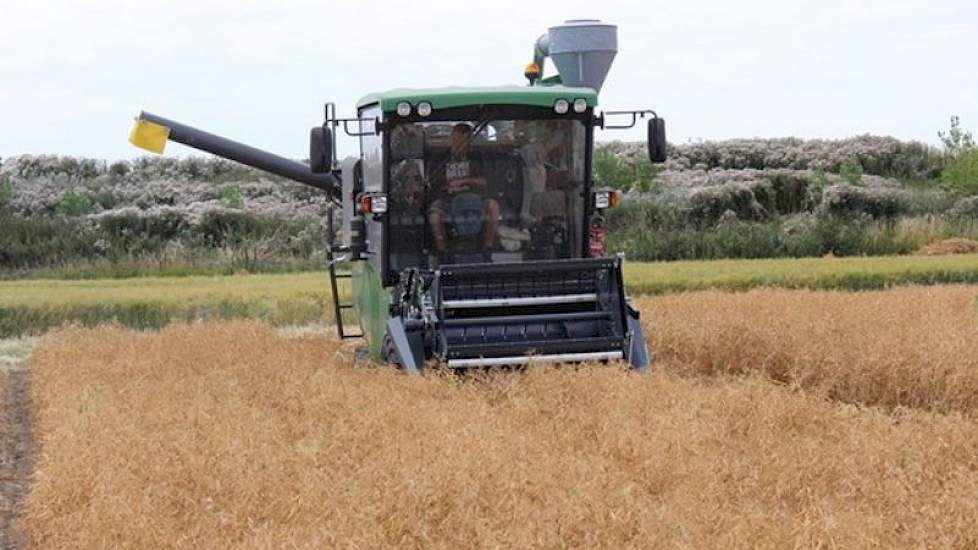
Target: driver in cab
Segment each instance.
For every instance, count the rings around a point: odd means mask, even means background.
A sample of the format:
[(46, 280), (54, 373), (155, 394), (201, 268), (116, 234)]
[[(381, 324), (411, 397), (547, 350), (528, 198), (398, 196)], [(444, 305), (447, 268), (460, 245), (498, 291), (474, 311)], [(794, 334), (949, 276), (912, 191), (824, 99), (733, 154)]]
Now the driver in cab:
[(435, 198), (430, 205), (428, 216), (437, 255), (444, 255), (447, 251), (446, 212), (455, 197), (462, 193), (475, 193), (483, 198), (483, 214), (485, 222), (481, 233), (483, 254), (488, 258), (494, 246), (499, 222), (499, 205), (496, 200), (487, 196), (486, 178), (480, 175), (478, 163), (471, 159), (469, 153), (469, 145), (472, 139), (472, 127), (465, 123), (458, 123), (452, 128), (449, 158), (440, 166), (444, 167), (431, 175), (431, 182)]

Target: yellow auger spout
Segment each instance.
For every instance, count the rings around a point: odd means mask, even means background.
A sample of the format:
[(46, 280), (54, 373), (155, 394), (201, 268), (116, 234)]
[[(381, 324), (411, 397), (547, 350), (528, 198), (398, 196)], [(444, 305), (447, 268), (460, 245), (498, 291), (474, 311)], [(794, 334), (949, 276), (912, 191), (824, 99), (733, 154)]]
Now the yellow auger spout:
[(167, 140), (169, 139), (171, 130), (169, 127), (146, 120), (141, 117), (137, 117), (129, 136), (129, 142), (138, 147), (157, 154), (163, 154)]

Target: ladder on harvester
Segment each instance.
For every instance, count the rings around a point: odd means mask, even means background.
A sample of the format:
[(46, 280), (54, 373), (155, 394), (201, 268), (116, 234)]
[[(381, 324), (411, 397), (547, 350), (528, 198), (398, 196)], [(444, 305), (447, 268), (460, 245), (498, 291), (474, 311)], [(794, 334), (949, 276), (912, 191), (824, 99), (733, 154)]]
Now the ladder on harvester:
[(341, 246), (334, 246), (335, 238), (334, 228), (333, 205), (329, 205), (326, 214), (326, 258), (336, 326), (338, 337), (342, 339), (360, 338), (364, 334), (348, 334), (344, 328), (343, 311), (353, 309), (353, 303), (341, 303), (338, 291), (337, 279), (352, 279), (351, 271), (337, 274), (336, 263), (347, 262), (347, 256), (336, 257), (335, 253), (348, 252)]

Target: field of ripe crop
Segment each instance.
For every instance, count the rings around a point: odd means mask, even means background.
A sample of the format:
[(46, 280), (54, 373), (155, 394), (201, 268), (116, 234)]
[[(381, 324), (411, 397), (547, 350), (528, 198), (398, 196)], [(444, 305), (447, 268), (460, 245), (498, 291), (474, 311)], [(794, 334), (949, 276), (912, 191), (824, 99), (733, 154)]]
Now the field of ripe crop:
[(680, 375), (708, 377), (757, 373), (771, 380), (823, 398), (853, 404), (974, 414), (978, 418), (978, 287), (969, 286), (911, 287), (881, 292), (852, 293), (773, 289), (733, 293), (713, 291), (671, 295), (638, 301), (648, 318), (644, 319), (651, 348)]
[(159, 332), (134, 332), (118, 327), (58, 330), (41, 341), (30, 361), (38, 460), (24, 520), (33, 545), (40, 548), (599, 547), (776, 548), (811, 547), (977, 547), (978, 541), (978, 287), (905, 288), (852, 294), (820, 291), (757, 290), (736, 294), (707, 291), (646, 298), (639, 302), (657, 361), (654, 373), (644, 377), (613, 367), (543, 368), (466, 378), (443, 373), (408, 378), (384, 368), (354, 367), (352, 348), (319, 331), (281, 331), (257, 322), (175, 324)]
[[(326, 274), (322, 273), (225, 276), (157, 277), (91, 280), (24, 280), (0, 281), (0, 337), (41, 334), (49, 329), (70, 322), (91, 326), (114, 321), (131, 328), (159, 328), (174, 320), (254, 318), (278, 325), (300, 325), (331, 320)], [(865, 290), (904, 284), (978, 283), (978, 255), (910, 256), (755, 260), (690, 261), (662, 263), (626, 263), (626, 281), (631, 295), (655, 294), (711, 288), (737, 290), (759, 287)], [(344, 284), (342, 294), (349, 292)]]

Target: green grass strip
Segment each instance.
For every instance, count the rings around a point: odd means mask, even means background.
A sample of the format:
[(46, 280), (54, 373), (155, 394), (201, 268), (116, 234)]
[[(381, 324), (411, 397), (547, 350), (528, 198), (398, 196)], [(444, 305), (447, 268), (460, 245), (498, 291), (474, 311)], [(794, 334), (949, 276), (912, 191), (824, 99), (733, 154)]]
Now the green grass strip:
[(957, 255), (953, 256), (901, 256), (736, 260), (690, 261), (651, 263), (626, 263), (626, 283), (631, 294), (656, 294), (713, 288), (728, 290), (744, 290), (760, 287), (798, 288), (857, 291), (888, 288), (893, 286), (914, 284), (925, 285), (962, 283), (967, 284), (978, 284), (978, 255)]
[[(89, 326), (112, 322), (139, 329), (159, 328), (174, 320), (257, 318), (279, 325), (332, 321), (326, 274), (321, 271), (284, 274), (170, 277), (144, 277), (127, 279), (67, 280), (44, 279), (0, 281), (0, 338), (40, 334), (68, 322)], [(870, 290), (910, 284), (926, 285), (959, 283), (978, 284), (978, 255), (929, 257), (913, 256), (783, 259), (696, 261), (657, 263), (626, 263), (625, 274), (627, 287), (630, 295), (657, 294), (714, 288), (732, 290), (768, 287), (851, 290)], [(340, 287), (345, 302), (349, 296), (349, 287), (345, 284)]]

